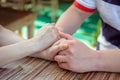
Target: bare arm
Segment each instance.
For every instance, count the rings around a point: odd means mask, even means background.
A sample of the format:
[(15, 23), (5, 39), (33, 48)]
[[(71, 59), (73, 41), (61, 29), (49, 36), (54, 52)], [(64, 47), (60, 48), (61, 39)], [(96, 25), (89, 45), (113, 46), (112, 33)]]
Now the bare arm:
[(59, 51), (58, 55), (56, 55), (54, 59), (58, 62), (58, 65), (62, 68), (76, 72), (81, 72), (79, 73), (84, 72), (95, 71), (99, 71), (116, 72), (120, 72), (120, 49), (108, 50), (102, 50), (98, 51), (91, 49), (78, 40), (77, 40), (70, 35), (64, 33), (64, 35), (62, 32), (61, 36), (66, 39), (68, 39), (63, 41), (62, 39), (55, 43), (58, 45), (58, 46), (66, 43), (67, 44), (69, 45), (68, 48), (62, 51)]
[(21, 37), (17, 35), (11, 31), (7, 29), (6, 29), (0, 25), (0, 46), (4, 46), (12, 44), (13, 44), (24, 40), (26, 40)]
[[(2, 47), (0, 47), (0, 66), (4, 65), (8, 63), (22, 58), (32, 54), (33, 53), (37, 52), (38, 50), (39, 52), (40, 47), (39, 47), (37, 42), (31, 39), (32, 40), (27, 40), (14, 44)], [(35, 46), (37, 47), (34, 47)]]
[(116, 72), (120, 72), (120, 61), (119, 63), (120, 59), (120, 49), (117, 49), (113, 50), (104, 50), (94, 52), (97, 53), (97, 59), (99, 67), (98, 67), (97, 71), (103, 71)]
[(66, 33), (72, 34), (76, 31), (86, 18), (87, 18), (94, 13), (85, 12), (77, 8), (73, 5), (65, 11), (62, 15), (57, 22), (55, 26), (60, 30)]
[[(52, 45), (55, 41), (59, 39), (58, 36), (59, 38), (58, 33), (56, 28), (55, 30), (55, 27), (47, 25), (48, 26), (45, 26), (41, 29), (39, 30), (37, 35), (35, 35), (37, 36), (33, 38), (28, 40), (25, 40), (16, 35), (10, 31), (2, 27), (0, 27), (1, 28), (0, 31), (1, 29), (0, 34), (1, 32), (0, 36), (0, 40), (3, 42), (1, 42), (2, 46), (4, 47), (0, 47), (0, 66), (10, 62), (13, 61), (14, 61), (27, 56), (39, 51), (39, 52), (43, 50)], [(3, 46), (4, 45), (9, 45), (7, 46)], [(7, 37), (10, 36), (12, 37)], [(10, 45), (11, 44), (13, 45)]]

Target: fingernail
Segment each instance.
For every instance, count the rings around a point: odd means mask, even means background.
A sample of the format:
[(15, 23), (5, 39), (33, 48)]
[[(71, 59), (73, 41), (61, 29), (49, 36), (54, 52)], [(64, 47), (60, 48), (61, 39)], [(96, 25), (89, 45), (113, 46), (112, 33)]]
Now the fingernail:
[(63, 46), (62, 47), (66, 49), (67, 47), (68, 49), (68, 44), (63, 44)]

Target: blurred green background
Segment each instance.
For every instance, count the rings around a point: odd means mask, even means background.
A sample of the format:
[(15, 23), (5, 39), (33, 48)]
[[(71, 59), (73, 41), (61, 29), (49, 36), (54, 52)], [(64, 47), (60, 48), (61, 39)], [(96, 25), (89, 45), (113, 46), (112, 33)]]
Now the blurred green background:
[[(73, 37), (74, 37), (83, 42), (90, 47), (94, 48), (95, 47), (97, 43), (97, 39), (100, 29), (100, 25), (99, 16), (98, 12), (95, 12), (94, 14), (87, 19), (85, 21), (81, 26), (73, 35)], [(51, 23), (52, 22), (51, 19), (51, 14), (52, 16), (51, 12), (51, 8), (47, 7), (42, 9), (41, 9), (37, 15), (36, 13), (36, 19), (34, 23), (35, 29), (35, 31), (34, 36), (40, 28), (45, 24), (47, 23)], [(59, 8), (56, 15), (55, 14), (56, 18), (56, 22), (57, 20), (61, 15), (72, 3), (73, 2), (66, 2), (60, 1), (59, 4)], [(26, 30), (25, 28), (24, 31)], [(24, 36), (26, 36), (25, 34)]]

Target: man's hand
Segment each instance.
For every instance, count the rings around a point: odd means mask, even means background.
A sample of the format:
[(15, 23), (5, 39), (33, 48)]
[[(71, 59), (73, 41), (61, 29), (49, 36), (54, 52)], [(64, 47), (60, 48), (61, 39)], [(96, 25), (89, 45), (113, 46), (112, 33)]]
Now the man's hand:
[(61, 36), (68, 40), (66, 40), (62, 41), (64, 40), (59, 40), (57, 46), (64, 44), (68, 43), (67, 44), (70, 46), (66, 49), (61, 51), (59, 51), (58, 55), (55, 56), (54, 60), (58, 62), (58, 65), (62, 68), (76, 72), (84, 72), (93, 71), (95, 70), (97, 66), (97, 62), (96, 55), (95, 51), (94, 51), (86, 46), (81, 42), (75, 39), (71, 36), (67, 34), (63, 33), (61, 33)]

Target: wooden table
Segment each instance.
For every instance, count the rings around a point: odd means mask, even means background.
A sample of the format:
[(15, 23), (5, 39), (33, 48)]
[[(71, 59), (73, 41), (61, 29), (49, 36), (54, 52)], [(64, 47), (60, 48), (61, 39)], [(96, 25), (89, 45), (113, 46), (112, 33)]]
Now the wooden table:
[(13, 31), (20, 29), (24, 26), (27, 26), (28, 30), (28, 38), (31, 38), (33, 36), (34, 24), (35, 17), (33, 13), (28, 11), (23, 11), (15, 10), (8, 8), (4, 8), (0, 7), (0, 25), (2, 25), (7, 28)]
[(13, 62), (7, 65), (3, 66), (4, 67), (0, 69), (0, 80), (120, 80), (120, 75), (119, 73), (115, 73), (99, 72), (83, 73), (79, 74), (81, 73), (76, 73), (61, 69), (62, 68), (59, 68), (55, 62), (51, 62), (36, 58), (28, 57), (25, 58), (14, 62)]

